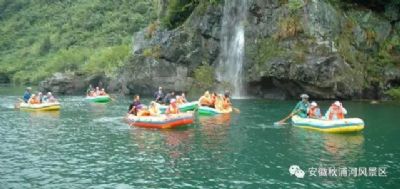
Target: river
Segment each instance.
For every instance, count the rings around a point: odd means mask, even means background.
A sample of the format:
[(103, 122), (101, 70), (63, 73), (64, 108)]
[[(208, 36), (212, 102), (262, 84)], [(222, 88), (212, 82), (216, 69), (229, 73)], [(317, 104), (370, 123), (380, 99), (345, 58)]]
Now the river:
[[(122, 97), (108, 104), (96, 105), (85, 102), (83, 96), (60, 96), (62, 107), (61, 112), (49, 113), (33, 113), (14, 110), (13, 105), (21, 91), (9, 88), (0, 87), (1, 104), (0, 109), (0, 188), (228, 188), (398, 188), (400, 184), (400, 156), (399, 139), (400, 127), (399, 116), (400, 104), (391, 102), (372, 104), (365, 102), (343, 102), (351, 117), (358, 117), (364, 119), (366, 126), (362, 132), (351, 134), (329, 134), (295, 128), (290, 125), (274, 126), (274, 122), (286, 116), (296, 102), (292, 101), (276, 101), (252, 99), (234, 101), (235, 106), (241, 110), (239, 114), (225, 115), (210, 117), (197, 117), (195, 123), (184, 128), (167, 130), (156, 130), (132, 127), (123, 122), (130, 98)], [(358, 175), (337, 176), (333, 175), (324, 176), (323, 171), (329, 168), (336, 169), (345, 168), (351, 172), (355, 167), (358, 171)], [(291, 165), (298, 165), (305, 173), (305, 178), (298, 178), (290, 175), (288, 170)], [(321, 102), (322, 109), (326, 110), (329, 102)], [(370, 171), (366, 176), (362, 175), (364, 168)], [(315, 176), (311, 175), (311, 170), (318, 170)], [(372, 174), (375, 167), (377, 171), (376, 175)]]

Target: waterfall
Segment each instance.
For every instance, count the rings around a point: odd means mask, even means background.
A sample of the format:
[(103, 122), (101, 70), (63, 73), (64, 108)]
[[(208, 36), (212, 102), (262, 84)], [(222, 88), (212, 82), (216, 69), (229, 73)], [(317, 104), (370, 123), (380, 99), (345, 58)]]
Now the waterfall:
[(218, 81), (222, 82), (224, 85), (228, 84), (232, 91), (232, 96), (235, 98), (240, 98), (246, 96), (243, 88), (243, 82), (242, 80), (243, 76), (242, 69), (243, 71), (244, 48), (245, 41), (244, 30), (244, 23), (246, 19), (247, 5), (247, 0), (225, 0), (222, 24), (220, 47), (221, 45), (220, 60), (217, 69), (216, 74)]

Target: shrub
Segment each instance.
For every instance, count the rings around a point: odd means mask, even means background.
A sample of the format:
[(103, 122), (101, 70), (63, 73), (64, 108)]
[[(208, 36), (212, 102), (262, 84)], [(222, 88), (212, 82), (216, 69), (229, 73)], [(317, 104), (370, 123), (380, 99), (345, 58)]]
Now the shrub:
[(202, 65), (195, 69), (194, 74), (195, 85), (196, 85), (198, 89), (204, 90), (208, 89), (212, 87), (214, 82), (214, 68), (206, 63), (203, 63)]
[(393, 88), (385, 92), (385, 93), (391, 97), (392, 99), (400, 101), (400, 87), (398, 88)]
[(194, 9), (199, 3), (199, 0), (170, 0), (167, 8), (166, 15), (162, 20), (162, 24), (163, 26), (169, 28), (167, 29), (171, 29), (175, 28), (183, 23), (190, 15)]
[(293, 37), (302, 32), (303, 32), (303, 29), (300, 20), (297, 16), (288, 16), (290, 17), (281, 18), (280, 22), (279, 20), (278, 32), (274, 37), (278, 39), (285, 39), (291, 37)]

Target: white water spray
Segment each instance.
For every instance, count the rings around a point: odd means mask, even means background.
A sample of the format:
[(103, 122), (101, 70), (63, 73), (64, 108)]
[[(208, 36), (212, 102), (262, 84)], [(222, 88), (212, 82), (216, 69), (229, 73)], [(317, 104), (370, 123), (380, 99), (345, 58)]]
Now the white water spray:
[(244, 23), (246, 19), (247, 5), (247, 0), (225, 0), (223, 20), (222, 19), (221, 40), (221, 46), (220, 61), (217, 70), (217, 79), (224, 84), (228, 84), (232, 89), (232, 96), (235, 98), (242, 98), (246, 95), (243, 88), (243, 80), (242, 82), (243, 74), (243, 66), (245, 38), (244, 34)]

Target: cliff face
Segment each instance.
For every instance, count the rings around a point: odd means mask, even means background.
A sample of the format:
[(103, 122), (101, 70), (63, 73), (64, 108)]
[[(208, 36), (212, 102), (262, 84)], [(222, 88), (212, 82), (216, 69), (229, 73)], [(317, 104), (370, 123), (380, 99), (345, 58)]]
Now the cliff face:
[[(400, 9), (398, 4), (392, 3), (380, 4), (379, 10), (375, 10), (366, 5), (352, 4), (334, 0), (327, 1), (319, 0), (247, 0), (247, 14), (246, 21), (242, 23), (245, 27), (245, 53), (243, 69), (244, 86), (248, 95), (269, 98), (295, 98), (301, 93), (309, 93), (313, 98), (328, 99), (340, 98), (344, 99), (363, 98), (384, 98), (384, 90), (400, 86)], [(195, 73), (200, 65), (209, 65), (216, 68), (219, 63), (221, 47), (220, 43), (223, 12), (223, 3), (210, 3), (210, 1), (201, 1), (182, 25), (172, 30), (163, 29), (157, 22), (150, 24), (148, 28), (136, 33), (133, 38), (132, 56), (127, 64), (121, 70), (118, 78), (111, 79), (109, 90), (121, 91), (125, 94), (150, 94), (159, 86), (163, 86), (166, 90), (185, 91), (196, 89), (199, 78), (195, 78)], [(214, 77), (215, 87), (223, 84)], [(165, 16), (165, 10), (160, 10), (160, 17)], [(160, 1), (165, 4), (169, 1)]]

